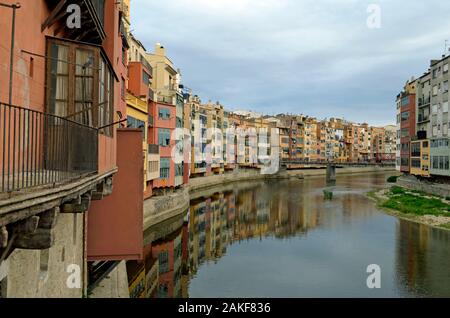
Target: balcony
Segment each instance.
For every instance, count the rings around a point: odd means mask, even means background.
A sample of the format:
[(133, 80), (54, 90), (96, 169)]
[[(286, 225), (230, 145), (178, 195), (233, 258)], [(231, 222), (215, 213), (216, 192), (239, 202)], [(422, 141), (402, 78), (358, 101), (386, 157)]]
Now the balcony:
[(431, 100), (431, 97), (430, 96), (426, 98), (419, 98), (419, 102), (418, 106), (421, 107), (429, 105)]
[(175, 101), (174, 96), (166, 95), (162, 94), (158, 94), (157, 102), (171, 105), (175, 105)]
[(0, 120), (2, 128), (0, 132), (0, 165), (1, 169), (0, 182), (0, 194), (15, 192), (43, 186), (53, 186), (57, 184), (66, 183), (97, 172), (98, 158), (98, 129), (87, 126), (68, 119), (24, 108), (0, 103)]
[(419, 114), (418, 117), (418, 123), (421, 123), (429, 121), (429, 116), (424, 116), (423, 114)]

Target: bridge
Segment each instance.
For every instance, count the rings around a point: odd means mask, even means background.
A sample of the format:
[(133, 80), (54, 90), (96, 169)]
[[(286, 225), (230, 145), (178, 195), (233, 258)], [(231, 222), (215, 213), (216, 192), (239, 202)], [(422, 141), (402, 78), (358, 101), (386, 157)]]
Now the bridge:
[(298, 168), (302, 168), (302, 166), (311, 167), (316, 167), (320, 166), (321, 167), (330, 165), (338, 167), (350, 166), (351, 167), (365, 167), (370, 166), (391, 167), (395, 167), (395, 161), (383, 161), (379, 162), (371, 161), (347, 162), (323, 161), (316, 161), (294, 160), (281, 160), (280, 163), (281, 166), (289, 168), (290, 167), (293, 169)]
[(377, 162), (371, 161), (349, 162), (318, 161), (292, 160), (280, 160), (280, 168), (283, 170), (306, 169), (311, 168), (326, 168), (326, 179), (327, 183), (336, 181), (336, 168), (347, 167), (367, 167), (371, 166), (388, 167), (395, 167), (396, 164), (395, 161), (387, 161)]

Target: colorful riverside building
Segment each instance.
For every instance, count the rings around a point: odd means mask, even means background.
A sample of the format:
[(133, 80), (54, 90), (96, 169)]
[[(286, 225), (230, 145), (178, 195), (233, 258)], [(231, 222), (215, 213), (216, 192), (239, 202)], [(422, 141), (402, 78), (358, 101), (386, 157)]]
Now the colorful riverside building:
[(416, 132), (416, 81), (412, 80), (407, 82), (403, 90), (397, 97), (397, 103), (399, 103), (400, 113), (398, 120), (400, 120), (400, 172), (410, 173), (410, 161), (411, 141), (414, 137)]
[(450, 166), (449, 162), (450, 156), (449, 127), (450, 118), (449, 115), (449, 79), (450, 81), (449, 70), (450, 56), (444, 56), (439, 60), (432, 60), (430, 64), (431, 80), (431, 134), (429, 135), (430, 143), (430, 174), (435, 176), (446, 177), (450, 177)]
[[(141, 258), (141, 253), (135, 251), (142, 244), (129, 230), (139, 234), (139, 223), (142, 232), (142, 207), (138, 204), (142, 197), (138, 191), (129, 191), (143, 186), (140, 182), (129, 186), (126, 174), (131, 173), (138, 181), (142, 174), (138, 169), (130, 170), (122, 165), (127, 158), (139, 163), (140, 136), (137, 131), (118, 129), (126, 110), (125, 92), (127, 80), (127, 59), (128, 41), (123, 25), (124, 7), (121, 2), (94, 0), (74, 0), (69, 3), (78, 6), (82, 14), (81, 27), (70, 26), (66, 23), (70, 14), (67, 1), (23, 0), (16, 10), (16, 27), (14, 39), (13, 62), (10, 66), (10, 32), (3, 32), (0, 50), (0, 117), (1, 127), (0, 140), (9, 140), (0, 144), (0, 164), (1, 170), (0, 195), (2, 203), (0, 217), (1, 297), (83, 297), (99, 280), (93, 275), (99, 264), (106, 265), (112, 276), (123, 266), (117, 267), (116, 261)], [(71, 289), (61, 282), (67, 279), (67, 267), (77, 263), (82, 278), (80, 288)], [(1, 7), (0, 28), (10, 31), (13, 1), (3, 0), (9, 7)], [(137, 202), (128, 206), (126, 218), (122, 212), (123, 204), (116, 200), (119, 194), (123, 202)], [(26, 197), (21, 194), (28, 188), (32, 194)], [(22, 208), (12, 208), (19, 201)], [(9, 69), (13, 75), (9, 82)]]
[(183, 128), (184, 98), (179, 88), (180, 74), (174, 67), (173, 63), (166, 55), (165, 48), (157, 42), (154, 53), (146, 53), (146, 57), (153, 69), (153, 75), (152, 88), (155, 95), (150, 114), (154, 120), (153, 127), (150, 128), (150, 142), (159, 145), (160, 151), (160, 177), (154, 181), (153, 187), (160, 190), (173, 189), (183, 184), (184, 166), (183, 161), (177, 162), (171, 158), (173, 153), (177, 152), (183, 159), (183, 134), (175, 136), (175, 128)]
[[(411, 138), (411, 146), (409, 150), (410, 162), (410, 168), (406, 169), (403, 161), (401, 171), (424, 177), (443, 177), (445, 178), (450, 176), (450, 164), (449, 117), (448, 113), (449, 107), (449, 70), (450, 56), (443, 55), (441, 59), (431, 61), (429, 70), (416, 80), (407, 83), (404, 90), (403, 95), (398, 97), (398, 102), (401, 102), (400, 97), (405, 98), (408, 92), (412, 95), (412, 92), (416, 93), (413, 116), (414, 120), (414, 126), (407, 120), (406, 111), (402, 109), (402, 114), (397, 118), (401, 123), (401, 131), (399, 134), (402, 146), (402, 155), (407, 150), (404, 146), (405, 133), (406, 134), (404, 121), (415, 128), (414, 134)], [(402, 104), (407, 102), (405, 99)]]
[(190, 173), (191, 177), (208, 176), (212, 174), (211, 166), (211, 159), (210, 154), (207, 150), (210, 145), (208, 140), (207, 131), (209, 123), (210, 114), (209, 113), (209, 109), (203, 106), (200, 99), (197, 95), (188, 94), (186, 98), (185, 109), (185, 119), (189, 117), (190, 124), (187, 128), (185, 123), (185, 127), (190, 130), (191, 140), (191, 148), (190, 157), (191, 161), (190, 168)]
[(146, 50), (143, 44), (131, 34), (130, 38), (129, 63), (128, 67), (129, 71), (129, 81), (127, 99), (127, 105), (128, 127), (142, 129), (144, 143), (143, 147), (144, 165), (144, 190), (146, 198), (151, 197), (153, 193), (154, 183), (160, 176), (160, 146), (152, 137), (152, 131), (154, 124), (154, 93), (152, 88), (153, 74), (153, 69), (148, 60)]

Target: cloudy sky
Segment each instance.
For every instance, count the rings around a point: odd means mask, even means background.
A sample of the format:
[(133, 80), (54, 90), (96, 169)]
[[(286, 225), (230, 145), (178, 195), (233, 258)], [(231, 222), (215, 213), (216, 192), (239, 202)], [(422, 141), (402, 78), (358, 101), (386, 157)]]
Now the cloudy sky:
[[(408, 78), (421, 75), (428, 67), (430, 59), (440, 57), (444, 52), (446, 39), (450, 40), (450, 2), (445, 0), (205, 0), (132, 0), (132, 32), (152, 52), (157, 41), (166, 47), (168, 55), (182, 72), (184, 84), (201, 97), (203, 101), (219, 101), (228, 108), (250, 110), (271, 114), (286, 113), (301, 113), (321, 118), (340, 117), (350, 120), (378, 125), (395, 123), (395, 97)], [(367, 11), (370, 4), (377, 4), (381, 10), (381, 28), (369, 28), (367, 22), (372, 13)]]

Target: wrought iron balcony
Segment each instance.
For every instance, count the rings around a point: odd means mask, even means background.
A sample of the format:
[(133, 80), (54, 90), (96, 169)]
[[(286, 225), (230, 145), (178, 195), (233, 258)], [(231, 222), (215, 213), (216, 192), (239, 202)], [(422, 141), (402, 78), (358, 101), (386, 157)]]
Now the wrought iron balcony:
[(98, 169), (98, 129), (87, 126), (68, 119), (16, 106), (0, 103), (0, 162), (0, 193), (5, 193), (43, 186), (54, 185), (67, 182), (85, 176), (96, 173)]

